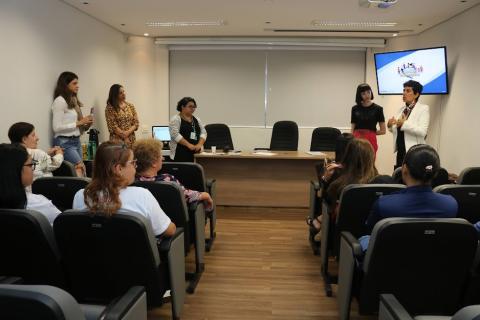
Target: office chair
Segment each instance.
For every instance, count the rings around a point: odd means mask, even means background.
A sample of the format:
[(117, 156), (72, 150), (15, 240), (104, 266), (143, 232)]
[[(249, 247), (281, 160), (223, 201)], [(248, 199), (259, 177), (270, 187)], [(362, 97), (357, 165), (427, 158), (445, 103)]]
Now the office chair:
[(61, 265), (61, 259), (54, 236), (52, 228), (46, 217), (42, 214), (38, 212), (30, 210), (12, 209), (0, 209), (0, 250), (1, 254), (0, 271), (0, 275), (21, 277), (26, 284), (46, 284), (65, 288), (65, 282), (63, 269)]
[(373, 229), (367, 251), (364, 256), (359, 242), (356, 237), (349, 232), (342, 232), (339, 269), (338, 298), (340, 319), (345, 320), (349, 318), (351, 298), (357, 296), (360, 315), (372, 314), (378, 311), (380, 293), (392, 293), (404, 304), (405, 308), (414, 314), (453, 314), (461, 305), (463, 297), (477, 247), (477, 232), (473, 226), (463, 219), (451, 218), (436, 219), (432, 218), (387, 218), (378, 222)]
[(213, 200), (214, 206), (212, 211), (206, 212), (206, 216), (209, 221), (209, 237), (206, 241), (205, 249), (208, 253), (211, 249), (216, 236), (215, 228), (216, 224), (216, 179), (206, 179), (203, 168), (200, 164), (187, 162), (164, 162), (161, 169), (157, 174), (167, 173), (176, 177), (186, 188), (203, 192), (208, 192)]
[(341, 135), (341, 131), (339, 129), (331, 127), (319, 127), (314, 129), (312, 133), (311, 140), (310, 151), (335, 151), (336, 149), (337, 138)]
[(72, 177), (77, 177), (77, 175), (74, 164), (65, 160), (64, 160), (60, 166), (60, 167), (53, 171), (52, 172), (53, 176)]
[(204, 145), (204, 149), (211, 149), (211, 146), (216, 146), (217, 150), (222, 150), (226, 148), (230, 150), (234, 149), (233, 143), (229, 127), (227, 125), (220, 123), (214, 124), (209, 124), (205, 126), (207, 133), (207, 138)]
[(132, 287), (124, 294), (107, 305), (79, 305), (75, 299), (68, 293), (60, 288), (44, 285), (10, 285), (0, 284), (0, 318), (5, 319), (15, 319), (72, 320), (84, 320), (103, 319), (128, 320), (147, 319), (146, 296), (144, 287)]
[(184, 247), (185, 255), (187, 255), (192, 245), (195, 246), (195, 273), (186, 273), (187, 279), (189, 279), (189, 284), (187, 288), (187, 293), (194, 293), (196, 287), (204, 270), (205, 236), (205, 211), (202, 203), (198, 203), (191, 207), (191, 210), (188, 209), (183, 192), (177, 184), (170, 182), (136, 181), (133, 186), (142, 187), (148, 189), (156, 199), (162, 209), (169, 217), (176, 226), (184, 229)]
[(457, 217), (462, 218), (474, 224), (480, 220), (480, 185), (458, 185), (453, 184), (449, 185), (442, 185), (437, 187), (432, 191), (443, 194), (450, 195), (456, 199), (458, 206), (458, 210)]
[(170, 238), (164, 238), (158, 243), (153, 233), (150, 222), (143, 216), (135, 212), (123, 211), (117, 212), (111, 218), (99, 213), (92, 215), (89, 211), (68, 210), (57, 217), (54, 223), (54, 231), (63, 261), (71, 294), (79, 301), (83, 303), (106, 303), (116, 297), (121, 295), (133, 286), (145, 286), (147, 294), (147, 305), (150, 307), (163, 305), (163, 296), (167, 289), (171, 289), (172, 313), (174, 318), (178, 318), (183, 308), (185, 292), (185, 269), (183, 229), (177, 228), (176, 234)]
[(340, 249), (340, 236), (342, 232), (347, 231), (357, 238), (368, 233), (365, 223), (373, 205), (380, 196), (389, 194), (404, 189), (405, 185), (391, 184), (352, 184), (345, 187), (340, 197), (338, 208), (338, 212), (335, 223), (332, 222), (332, 214), (331, 209), (324, 201), (322, 212), (322, 230), (320, 247), (321, 253), (321, 270), (325, 285), (326, 295), (331, 297), (332, 293), (331, 283), (337, 283), (337, 279), (329, 273), (328, 266), (328, 260), (329, 256), (333, 256), (338, 257)]
[(72, 209), (73, 201), (75, 195), (80, 189), (84, 189), (90, 182), (90, 178), (70, 177), (63, 177), (57, 176), (55, 177), (43, 177), (35, 180), (32, 185), (32, 192), (35, 194), (39, 194), (43, 195), (50, 200), (60, 211), (64, 211), (68, 209)]
[(278, 121), (273, 126), (271, 139), (270, 146), (270, 150), (275, 151), (298, 151), (298, 141), (299, 135), (298, 130), (298, 126), (295, 122), (291, 121)]
[(457, 182), (458, 184), (467, 185), (480, 185), (480, 167), (468, 167), (463, 170), (460, 174)]

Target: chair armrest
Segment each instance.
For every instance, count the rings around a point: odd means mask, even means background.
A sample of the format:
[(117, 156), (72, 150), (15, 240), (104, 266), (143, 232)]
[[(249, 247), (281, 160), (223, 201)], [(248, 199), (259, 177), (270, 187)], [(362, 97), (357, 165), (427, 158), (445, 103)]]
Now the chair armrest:
[(394, 295), (390, 294), (380, 294), (379, 320), (413, 320), (412, 316), (408, 313), (405, 309), (395, 297)]
[(23, 283), (23, 279), (19, 277), (14, 277), (0, 276), (0, 284), (21, 284)]
[(125, 320), (132, 319), (147, 319), (147, 310), (146, 295), (145, 288), (141, 286), (136, 286), (129, 289), (125, 294), (115, 301), (108, 306), (104, 312), (104, 320), (114, 320), (121, 319)]
[(157, 244), (159, 252), (164, 253), (168, 252), (170, 249), (172, 242), (177, 238), (182, 235), (184, 231), (183, 228), (179, 227), (177, 227), (175, 233), (175, 234), (170, 237), (168, 237), (160, 239), (157, 240)]
[(359, 241), (349, 232), (341, 232), (341, 237), (345, 242), (351, 249), (355, 257), (359, 257), (363, 256), (363, 251)]

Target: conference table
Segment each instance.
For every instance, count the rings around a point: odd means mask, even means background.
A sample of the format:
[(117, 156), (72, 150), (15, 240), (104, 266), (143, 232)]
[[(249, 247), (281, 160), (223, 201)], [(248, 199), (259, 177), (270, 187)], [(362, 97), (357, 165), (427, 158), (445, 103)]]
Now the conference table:
[(309, 181), (316, 178), (315, 164), (320, 162), (326, 158), (334, 159), (334, 152), (313, 152), (291, 151), (247, 151), (243, 152), (216, 153), (204, 152), (195, 155), (195, 161), (203, 167), (207, 179), (216, 179), (216, 204), (226, 206), (288, 207), (309, 208)]

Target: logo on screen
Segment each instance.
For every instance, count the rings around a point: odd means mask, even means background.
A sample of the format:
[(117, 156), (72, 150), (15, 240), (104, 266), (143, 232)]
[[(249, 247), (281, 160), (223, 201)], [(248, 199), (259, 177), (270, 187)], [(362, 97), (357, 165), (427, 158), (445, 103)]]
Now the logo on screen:
[(397, 67), (397, 71), (400, 76), (402, 77), (406, 77), (410, 79), (412, 79), (415, 77), (420, 75), (423, 71), (423, 66), (418, 66), (414, 63), (405, 63), (402, 65)]

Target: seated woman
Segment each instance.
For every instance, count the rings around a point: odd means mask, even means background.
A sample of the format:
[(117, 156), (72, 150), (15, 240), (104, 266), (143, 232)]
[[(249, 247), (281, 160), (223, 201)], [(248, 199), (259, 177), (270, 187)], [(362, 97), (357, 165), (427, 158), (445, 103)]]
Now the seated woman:
[(42, 177), (51, 177), (53, 171), (60, 167), (64, 159), (62, 148), (57, 146), (50, 149), (46, 152), (40, 149), (37, 149), (39, 139), (35, 132), (35, 128), (32, 124), (24, 122), (19, 122), (12, 125), (9, 129), (8, 136), (12, 144), (15, 143), (23, 145), (27, 150), (27, 151), (37, 163), (34, 171), (33, 180)]
[[(458, 205), (455, 199), (449, 195), (445, 195), (433, 192), (430, 184), (440, 168), (440, 160), (437, 152), (431, 147), (425, 144), (420, 144), (410, 148), (405, 157), (402, 167), (402, 179), (408, 188), (389, 195), (381, 196), (375, 203), (366, 223), (369, 230), (371, 231), (376, 223), (382, 219), (390, 217), (445, 218), (451, 218), (457, 216)], [(370, 236), (364, 236), (359, 239), (363, 250), (367, 249)]]
[(142, 139), (135, 142), (133, 149), (137, 162), (138, 169), (136, 179), (140, 181), (170, 181), (179, 185), (183, 191), (188, 204), (189, 203), (200, 201), (204, 201), (206, 210), (208, 211), (213, 209), (213, 201), (209, 193), (187, 189), (173, 176), (169, 174), (162, 174), (158, 175), (158, 171), (162, 168), (162, 154), (161, 156), (162, 145), (159, 141), (152, 139)]
[(25, 189), (30, 187), (33, 181), (34, 172), (36, 164), (23, 146), (16, 144), (0, 144), (0, 208), (17, 209), (25, 209), (38, 211), (44, 215), (52, 225), (57, 215), (61, 213), (52, 203), (52, 202), (42, 195), (38, 195), (27, 192)]
[[(322, 181), (322, 187), (325, 201), (330, 205), (330, 209), (332, 213), (332, 219), (336, 219), (336, 213), (338, 201), (343, 190), (347, 185), (354, 184), (381, 183), (391, 183), (392, 181), (389, 176), (378, 175), (377, 169), (375, 167), (375, 154), (372, 146), (367, 140), (354, 138), (346, 146), (345, 152), (341, 163), (331, 163), (326, 167)], [(321, 218), (316, 218), (310, 224), (319, 231), (321, 227)]]
[(86, 188), (78, 191), (74, 198), (73, 205), (73, 209), (81, 210), (87, 208), (94, 214), (101, 213), (111, 217), (120, 209), (136, 212), (143, 215), (150, 220), (154, 234), (157, 236), (171, 236), (175, 233), (176, 227), (169, 218), (163, 211), (154, 197), (147, 189), (128, 186), (134, 182), (136, 170), (136, 161), (134, 158), (132, 150), (128, 149), (126, 145), (109, 142), (105, 142), (100, 145), (96, 152), (93, 169), (93, 176), (91, 181)]

